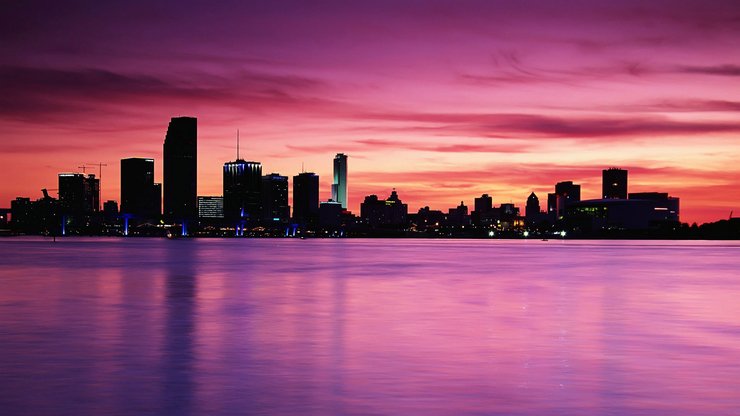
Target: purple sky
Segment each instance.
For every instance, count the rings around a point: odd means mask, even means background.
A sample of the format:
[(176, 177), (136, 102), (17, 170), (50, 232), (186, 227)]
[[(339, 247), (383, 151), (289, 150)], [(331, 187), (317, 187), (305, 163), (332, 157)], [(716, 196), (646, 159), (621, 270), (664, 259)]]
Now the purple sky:
[(199, 117), (199, 195), (221, 194), (221, 163), (234, 158), (235, 129), (241, 130), (243, 157), (263, 162), (264, 171), (293, 176), (302, 164), (321, 175), (322, 199), (328, 199), (332, 157), (337, 151), (350, 154), (350, 209), (356, 212), (362, 197), (373, 192), (385, 197), (394, 186), (413, 211), (424, 204), (441, 210), (489, 192), (497, 203), (512, 201), (521, 205), (532, 190), (543, 199), (557, 181), (573, 180), (583, 185), (583, 198), (599, 197), (601, 169), (612, 166), (630, 169), (630, 191), (663, 191), (682, 198), (682, 221), (707, 221), (726, 217), (732, 209), (740, 212), (737, 184), (740, 177), (740, 4), (736, 1), (546, 1), (214, 2), (120, 2), (14, 2), (5, 5), (0, 20), (0, 129), (2, 137), (0, 207), (16, 196), (38, 197), (40, 187), (56, 188), (56, 174), (92, 162), (104, 162), (103, 199), (119, 199), (119, 159), (127, 157), (155, 157), (160, 180), (162, 141), (170, 116), (187, 115)]

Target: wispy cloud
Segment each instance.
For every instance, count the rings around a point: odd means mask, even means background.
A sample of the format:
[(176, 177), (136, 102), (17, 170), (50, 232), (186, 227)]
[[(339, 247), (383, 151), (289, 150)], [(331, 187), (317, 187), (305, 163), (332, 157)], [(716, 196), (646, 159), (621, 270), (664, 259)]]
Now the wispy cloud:
[(699, 66), (681, 66), (676, 70), (683, 73), (692, 74), (713, 75), (735, 77), (740, 76), (740, 65), (730, 64), (725, 64), (721, 65)]

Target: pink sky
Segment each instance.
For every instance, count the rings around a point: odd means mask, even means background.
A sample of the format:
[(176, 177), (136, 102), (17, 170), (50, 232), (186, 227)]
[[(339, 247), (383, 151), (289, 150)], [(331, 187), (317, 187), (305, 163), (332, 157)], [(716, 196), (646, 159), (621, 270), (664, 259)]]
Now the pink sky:
[(199, 195), (221, 195), (221, 164), (235, 158), (235, 131), (241, 130), (242, 157), (262, 162), (264, 173), (277, 172), (292, 177), (304, 167), (321, 175), (321, 199), (330, 197), (332, 158), (337, 151), (349, 154), (350, 209), (356, 212), (365, 194), (388, 195), (394, 186), (413, 212), (423, 205), (445, 210), (487, 192), (496, 203), (513, 202), (521, 207), (532, 190), (544, 201), (557, 181), (572, 180), (582, 185), (582, 198), (599, 198), (602, 169), (615, 166), (630, 170), (630, 192), (658, 191), (681, 197), (682, 222), (714, 221), (740, 211), (740, 118), (740, 5), (733, 1), (580, 2), (422, 1), (337, 2), (308, 6), (303, 2), (180, 3), (166, 7), (130, 1), (125, 4), (13, 2), (0, 17), (0, 91), (0, 178), (0, 208), (17, 196), (41, 197), (40, 188), (56, 188), (57, 173), (75, 171), (84, 163), (104, 163), (102, 199), (119, 199), (120, 158), (155, 157), (157, 178), (161, 181), (163, 139), (170, 116), (190, 115), (199, 119)]

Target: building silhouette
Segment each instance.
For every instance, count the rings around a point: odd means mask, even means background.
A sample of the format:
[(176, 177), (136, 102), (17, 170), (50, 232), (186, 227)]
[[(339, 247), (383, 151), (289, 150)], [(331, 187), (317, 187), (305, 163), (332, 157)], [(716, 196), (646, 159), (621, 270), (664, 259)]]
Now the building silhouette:
[(119, 215), (119, 206), (117, 201), (113, 200), (109, 200), (104, 202), (103, 207), (103, 212), (104, 218), (106, 223), (110, 224), (114, 223), (117, 219)]
[(99, 211), (99, 202), (100, 194), (99, 179), (95, 178), (94, 174), (85, 175), (78, 173), (59, 173), (58, 178), (59, 203), (64, 213), (74, 215), (88, 215)]
[(280, 175), (276, 173), (262, 176), (262, 203), (264, 223), (268, 225), (287, 224), (290, 219), (290, 207), (288, 201), (288, 177)]
[(630, 200), (642, 200), (651, 201), (653, 209), (652, 217), (652, 221), (661, 221), (680, 222), (680, 198), (676, 197), (671, 197), (668, 193), (654, 192), (642, 192), (640, 193), (632, 193), (628, 194)]
[(315, 223), (318, 219), (319, 211), (319, 176), (311, 172), (303, 172), (293, 177), (293, 221), (302, 225)]
[(393, 227), (397, 228), (406, 224), (408, 213), (408, 206), (399, 199), (397, 192), (393, 190), (390, 196), (384, 200), (379, 199), (377, 195), (372, 195), (366, 196), (360, 208), (362, 221), (371, 228), (384, 227)]
[(260, 223), (262, 218), (262, 167), (260, 162), (248, 161), (238, 159), (232, 162), (225, 162), (223, 168), (223, 182), (224, 216), (228, 222), (244, 222), (251, 227)]
[(332, 196), (332, 200), (341, 204), (343, 209), (347, 209), (348, 206), (347, 201), (347, 156), (342, 153), (337, 153), (333, 162), (333, 173)]
[(470, 224), (470, 217), (468, 214), (468, 207), (464, 205), (464, 201), (461, 201), (459, 206), (452, 208), (448, 209), (447, 220), (447, 224), (453, 227), (461, 227)]
[(629, 171), (617, 168), (611, 168), (602, 170), (602, 199), (627, 199), (628, 195), (628, 172)]
[(535, 223), (541, 220), (540, 208), (540, 204), (539, 199), (533, 191), (527, 199), (525, 210), (525, 214), (526, 220), (530, 223)]
[(573, 203), (581, 200), (581, 186), (570, 181), (564, 181), (556, 184), (554, 193), (548, 193), (548, 216), (553, 220), (559, 219), (566, 215), (566, 210), (569, 205)]
[(474, 199), (474, 210), (471, 214), (471, 219), (473, 224), (477, 226), (488, 225), (492, 222), (493, 218), (493, 201), (492, 197), (487, 194), (480, 195), (482, 196)]
[(319, 212), (319, 227), (326, 229), (338, 229), (341, 225), (343, 206), (338, 202), (330, 200), (329, 201), (320, 203)]
[(171, 119), (165, 138), (163, 151), (164, 161), (164, 212), (165, 218), (171, 221), (184, 223), (197, 217), (197, 119), (192, 117), (177, 117)]
[(121, 160), (121, 203), (120, 210), (122, 214), (131, 216), (142, 219), (157, 219), (161, 214), (161, 184), (154, 183), (154, 160), (147, 158), (129, 158)]

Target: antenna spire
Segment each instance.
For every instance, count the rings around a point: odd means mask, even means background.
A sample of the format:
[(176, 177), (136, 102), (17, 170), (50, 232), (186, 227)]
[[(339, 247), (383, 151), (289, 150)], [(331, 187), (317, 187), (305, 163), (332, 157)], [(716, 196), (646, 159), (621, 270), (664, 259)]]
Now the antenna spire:
[(237, 160), (239, 160), (239, 155), (240, 157), (239, 150), (240, 150), (239, 147), (240, 138), (239, 135), (239, 129), (237, 129)]

